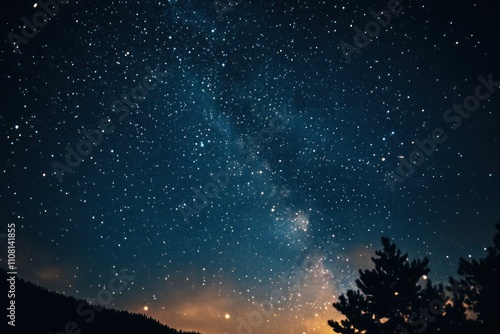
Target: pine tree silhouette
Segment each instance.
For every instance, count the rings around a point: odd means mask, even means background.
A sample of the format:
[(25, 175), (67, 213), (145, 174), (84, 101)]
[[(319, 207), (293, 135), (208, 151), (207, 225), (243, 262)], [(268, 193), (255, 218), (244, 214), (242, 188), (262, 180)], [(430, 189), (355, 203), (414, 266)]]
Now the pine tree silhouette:
[(467, 307), (467, 309), (477, 314), (477, 318), (482, 325), (482, 329), (481, 333), (496, 334), (500, 333), (500, 318), (499, 313), (500, 309), (499, 305), (500, 297), (500, 224), (496, 224), (497, 232), (494, 237), (494, 247), (487, 247), (487, 254), (485, 258), (477, 260), (468, 261), (461, 257), (459, 263), (458, 274), (462, 277), (459, 282), (450, 277), (450, 283), (458, 283), (465, 288), (457, 294)]
[(417, 326), (410, 324), (410, 317), (418, 313), (420, 308), (429, 300), (440, 299), (440, 289), (432, 287), (430, 281), (427, 288), (423, 289), (418, 283), (431, 270), (427, 267), (428, 259), (408, 261), (408, 254), (402, 254), (395, 244), (391, 244), (388, 238), (382, 238), (383, 250), (374, 252), (378, 257), (372, 259), (376, 269), (359, 271), (361, 277), (355, 281), (359, 290), (349, 290), (346, 294), (339, 297), (339, 302), (332, 305), (348, 318), (339, 322), (330, 320), (328, 324), (338, 333), (351, 334), (363, 332), (367, 334), (393, 333), (398, 334), (406, 332), (410, 333), (416, 330)]
[(376, 267), (371, 270), (359, 270), (360, 278), (356, 280), (357, 290), (350, 290), (340, 296), (338, 301), (332, 305), (347, 318), (339, 322), (330, 320), (328, 322), (335, 332), (346, 334), (411, 334), (415, 333), (436, 334), (464, 334), (473, 333), (500, 334), (500, 320), (498, 303), (500, 299), (500, 224), (497, 224), (493, 247), (488, 247), (486, 258), (468, 261), (460, 257), (458, 272), (460, 279), (449, 278), (449, 286), (435, 285), (429, 280), (422, 286), (423, 279), (430, 271), (427, 258), (409, 262), (407, 254), (402, 255), (400, 250), (386, 238), (382, 238), (383, 250), (374, 252), (378, 256), (371, 259)]

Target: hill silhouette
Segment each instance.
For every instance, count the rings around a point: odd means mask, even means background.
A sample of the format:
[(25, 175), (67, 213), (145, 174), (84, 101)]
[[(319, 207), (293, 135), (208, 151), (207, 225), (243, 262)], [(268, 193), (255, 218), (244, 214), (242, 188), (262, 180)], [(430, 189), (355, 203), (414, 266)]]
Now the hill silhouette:
[[(153, 319), (142, 314), (138, 314), (101, 307), (97, 305), (91, 305), (86, 301), (62, 295), (16, 277), (15, 301), (16, 311), (15, 327), (9, 326), (7, 333), (76, 334), (140, 333), (145, 334), (200, 334), (196, 332), (185, 332), (168, 327)], [(8, 292), (7, 278), (11, 277), (4, 269), (0, 268), (1, 291)], [(5, 300), (2, 304), (2, 309), (6, 310), (8, 305)]]

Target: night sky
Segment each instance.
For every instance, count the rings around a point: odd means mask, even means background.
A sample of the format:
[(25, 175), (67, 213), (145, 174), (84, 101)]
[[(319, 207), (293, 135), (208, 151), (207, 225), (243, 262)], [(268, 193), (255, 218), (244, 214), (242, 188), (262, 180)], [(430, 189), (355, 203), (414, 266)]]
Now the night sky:
[[(21, 277), (58, 292), (84, 299), (92, 298), (124, 267), (135, 278), (123, 291), (115, 294), (108, 306), (146, 314), (172, 327), (210, 334), (249, 333), (242, 321), (255, 333), (332, 333), (325, 321), (341, 318), (331, 305), (345, 290), (354, 288), (359, 269), (371, 268), (370, 257), (381, 247), (380, 237), (387, 236), (412, 258), (430, 257), (431, 280), (441, 283), (456, 272), (459, 256), (481, 258), (494, 235), (494, 225), (500, 218), (500, 131), (499, 12), (491, 1), (309, 1), (233, 1), (230, 12), (208, 0), (74, 1), (58, 5), (58, 12), (45, 24), (36, 1), (14, 1), (16, 6), (2, 8), (0, 59), (1, 132), (0, 203), (3, 234), (8, 223), (16, 223), (18, 272)], [(22, 36), (23, 17), (32, 22), (35, 14), (42, 26), (28, 38)], [(0, 266), (6, 267), (6, 247), (3, 241)], [(273, 310), (255, 315), (261, 302)], [(369, 23), (373, 38), (359, 35)], [(419, 144), (430, 154), (412, 154)], [(393, 10), (390, 20), (375, 12)], [(377, 26), (372, 10), (385, 27)]]

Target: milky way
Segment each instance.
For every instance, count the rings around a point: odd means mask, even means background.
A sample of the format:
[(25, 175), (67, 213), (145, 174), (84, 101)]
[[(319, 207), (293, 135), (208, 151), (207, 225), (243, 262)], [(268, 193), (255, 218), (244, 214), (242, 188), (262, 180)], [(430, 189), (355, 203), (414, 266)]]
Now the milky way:
[[(125, 268), (134, 276), (133, 282), (111, 299), (110, 307), (144, 313), (176, 328), (209, 334), (232, 333), (332, 333), (325, 321), (341, 317), (330, 305), (355, 282), (360, 268), (371, 268), (370, 257), (381, 247), (380, 236), (387, 236), (412, 258), (430, 257), (431, 279), (441, 283), (456, 272), (459, 257), (481, 257), (489, 244), (500, 212), (499, 130), (500, 82), (497, 13), (487, 1), (300, 1), (296, 2), (235, 0), (103, 1), (90, 0), (61, 3), (48, 21), (43, 24), (43, 6), (20, 0), (15, 8), (3, 8), (1, 28), (5, 40), (0, 49), (2, 113), (0, 117), (2, 158), (0, 191), (2, 222), (16, 224), (19, 275), (45, 287), (79, 298), (92, 298), (109, 282), (114, 270)], [(411, 153), (438, 128), (447, 138), (440, 137), (420, 155)], [(454, 105), (469, 103), (480, 85), (481, 102), (469, 113), (456, 111)], [(401, 174), (402, 161), (413, 161), (412, 173)], [(0, 264), (6, 267), (5, 251)]]

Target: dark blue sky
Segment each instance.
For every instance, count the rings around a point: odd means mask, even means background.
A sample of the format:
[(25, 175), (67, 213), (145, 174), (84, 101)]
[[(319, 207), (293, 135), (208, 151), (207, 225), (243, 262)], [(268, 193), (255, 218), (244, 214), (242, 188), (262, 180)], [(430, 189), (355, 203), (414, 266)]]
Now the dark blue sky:
[[(59, 4), (58, 12), (30, 38), (22, 37), (23, 16), (31, 23), (42, 7), (18, 0), (16, 7), (3, 10), (1, 27), (4, 40), (0, 48), (2, 110), (0, 116), (2, 160), (0, 190), (2, 221), (17, 225), (19, 275), (43, 286), (81, 298), (93, 297), (111, 279), (113, 269), (127, 268), (135, 277), (132, 285), (112, 298), (113, 307), (146, 313), (170, 326), (209, 334), (237, 332), (242, 318), (247, 321), (256, 303), (270, 300), (274, 310), (256, 330), (271, 333), (331, 333), (325, 320), (338, 317), (330, 303), (352, 286), (360, 268), (368, 268), (382, 236), (389, 237), (412, 258), (430, 257), (431, 279), (441, 283), (456, 272), (459, 256), (479, 258), (490, 243), (500, 215), (499, 123), (500, 89), (498, 15), (491, 1), (402, 1), (381, 30), (366, 46), (353, 42), (357, 31), (375, 18), (369, 13), (388, 9), (388, 1), (237, 1), (221, 21), (212, 1), (87, 1)], [(408, 162), (418, 142), (430, 137), (435, 129), (441, 129), (447, 140), (427, 147), (431, 151), (407, 178), (397, 173), (401, 158)], [(477, 104), (466, 118), (453, 108), (466, 101)], [(342, 51), (343, 42), (357, 48), (348, 61)], [(392, 172), (399, 178), (393, 192), (385, 175)], [(17, 34), (18, 48), (9, 41), (8, 33)], [(474, 98), (479, 84), (482, 100)]]

